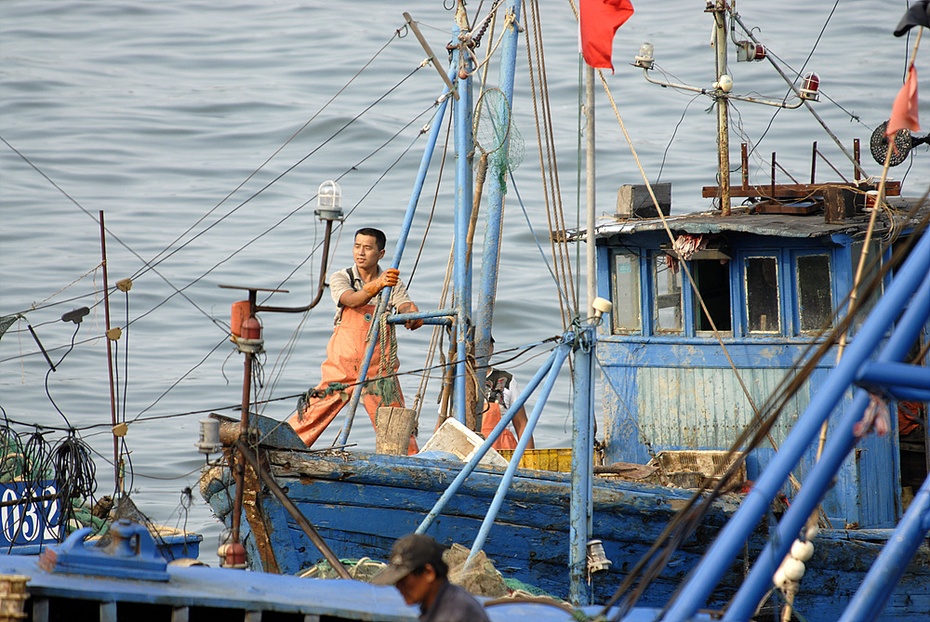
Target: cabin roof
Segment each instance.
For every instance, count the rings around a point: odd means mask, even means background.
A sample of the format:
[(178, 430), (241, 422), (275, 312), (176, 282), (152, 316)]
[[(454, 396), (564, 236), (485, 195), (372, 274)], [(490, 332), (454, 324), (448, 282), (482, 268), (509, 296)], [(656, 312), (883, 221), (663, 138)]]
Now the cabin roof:
[[(732, 232), (788, 238), (814, 238), (846, 233), (852, 235), (865, 231), (868, 227), (869, 213), (861, 213), (840, 223), (827, 223), (822, 214), (800, 215), (761, 213), (752, 213), (750, 208), (733, 208), (729, 216), (725, 217), (718, 211), (678, 214), (667, 216), (665, 220), (672, 231), (677, 234), (705, 235)], [(602, 216), (595, 222), (596, 238), (601, 239), (664, 230), (664, 225), (661, 218), (621, 218), (614, 216)], [(889, 198), (888, 203), (900, 213), (912, 203), (906, 199)], [(581, 242), (586, 236), (586, 229), (566, 230), (567, 239)], [(876, 224), (876, 231), (882, 232), (888, 229), (888, 218), (879, 218)], [(926, 213), (930, 207), (923, 205), (921, 214)]]
[[(727, 232), (739, 232), (797, 238), (819, 237), (859, 229), (858, 225), (848, 222), (833, 224), (825, 223), (822, 217), (784, 215), (780, 214), (752, 214), (742, 210), (738, 211), (734, 210), (729, 217), (723, 217), (719, 211), (666, 216), (666, 221), (673, 232), (692, 234), (713, 234)], [(610, 217), (596, 222), (597, 238), (607, 237), (617, 234), (625, 234), (665, 230), (661, 218), (633, 219), (619, 219)]]

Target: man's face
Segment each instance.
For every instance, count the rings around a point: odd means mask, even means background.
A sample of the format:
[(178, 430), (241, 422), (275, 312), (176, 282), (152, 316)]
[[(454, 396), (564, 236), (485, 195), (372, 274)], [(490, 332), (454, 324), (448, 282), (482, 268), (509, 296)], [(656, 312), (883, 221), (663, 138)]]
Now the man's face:
[(408, 605), (423, 604), (425, 599), (429, 593), (435, 578), (435, 573), (430, 565), (418, 572), (412, 572), (397, 582), (396, 587)]
[(377, 243), (375, 237), (366, 235), (358, 234), (355, 238), (353, 253), (355, 262), (358, 268), (366, 270), (373, 270), (380, 260), (384, 255), (384, 249), (378, 250)]

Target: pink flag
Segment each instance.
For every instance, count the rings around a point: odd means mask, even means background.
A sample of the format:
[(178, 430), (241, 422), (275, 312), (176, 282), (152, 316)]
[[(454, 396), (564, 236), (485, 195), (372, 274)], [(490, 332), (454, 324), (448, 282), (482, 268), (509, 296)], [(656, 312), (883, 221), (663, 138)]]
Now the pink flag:
[(918, 118), (918, 95), (917, 72), (913, 63), (908, 72), (908, 77), (899, 92), (893, 104), (890, 118), (886, 130), (886, 136), (890, 137), (896, 134), (901, 128), (917, 132), (920, 128)]

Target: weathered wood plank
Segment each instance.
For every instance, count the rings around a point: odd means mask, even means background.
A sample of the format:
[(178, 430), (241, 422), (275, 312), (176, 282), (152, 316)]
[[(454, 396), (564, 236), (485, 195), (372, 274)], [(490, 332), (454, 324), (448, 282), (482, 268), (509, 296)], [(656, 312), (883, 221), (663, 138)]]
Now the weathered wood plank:
[[(865, 184), (857, 187), (853, 184), (822, 184), (776, 184), (774, 188), (770, 185), (730, 186), (730, 193), (731, 197), (774, 198), (804, 198), (814, 196), (822, 196), (825, 188), (838, 186), (856, 188), (862, 191), (877, 189), (874, 184)], [(901, 181), (886, 181), (885, 196), (900, 196)], [(702, 198), (712, 198), (719, 195), (719, 186), (703, 186), (702, 191)]]

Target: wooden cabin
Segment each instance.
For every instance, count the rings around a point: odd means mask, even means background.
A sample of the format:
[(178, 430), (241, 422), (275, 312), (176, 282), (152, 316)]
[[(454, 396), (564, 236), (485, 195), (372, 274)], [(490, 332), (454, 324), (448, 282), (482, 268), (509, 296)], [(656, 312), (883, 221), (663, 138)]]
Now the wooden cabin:
[[(805, 360), (837, 321), (834, 310), (845, 315), (871, 214), (857, 201), (825, 212), (822, 203), (734, 209), (728, 217), (718, 212), (671, 215), (663, 219), (638, 209), (597, 221), (598, 294), (613, 301), (612, 316), (600, 327), (599, 360), (603, 373), (604, 421), (599, 423), (606, 444), (606, 462), (645, 462), (662, 450), (727, 450), (783, 381)], [(822, 508), (835, 528), (876, 528), (892, 526), (900, 516), (909, 491), (901, 482), (923, 481), (927, 463), (926, 429), (904, 449), (918, 455), (906, 455), (904, 473), (894, 403), (890, 406), (892, 433), (882, 437), (872, 434), (862, 440), (841, 471)], [(747, 456), (747, 476), (751, 481), (762, 469), (835, 363), (839, 347), (833, 346), (787, 403), (769, 438)], [(896, 246), (907, 236), (909, 223), (880, 214), (867, 257), (889, 261)], [(796, 477), (801, 481), (816, 457), (811, 449)], [(862, 286), (858, 297), (867, 310), (880, 291), (869, 297)], [(861, 281), (866, 284), (881, 266), (873, 263)], [(690, 286), (683, 264), (689, 268), (695, 287)], [(894, 200), (900, 214), (908, 202)], [(843, 404), (848, 407), (852, 394), (850, 390)], [(671, 241), (666, 224), (677, 241)]]

